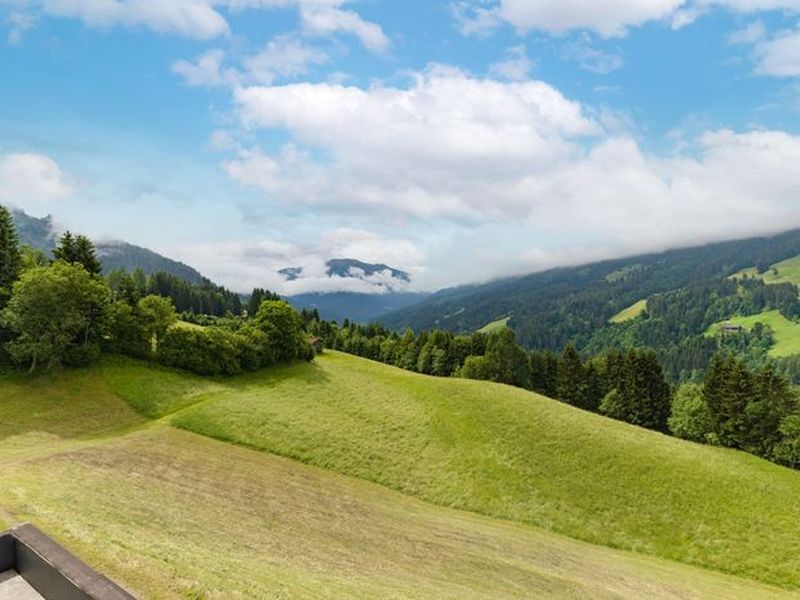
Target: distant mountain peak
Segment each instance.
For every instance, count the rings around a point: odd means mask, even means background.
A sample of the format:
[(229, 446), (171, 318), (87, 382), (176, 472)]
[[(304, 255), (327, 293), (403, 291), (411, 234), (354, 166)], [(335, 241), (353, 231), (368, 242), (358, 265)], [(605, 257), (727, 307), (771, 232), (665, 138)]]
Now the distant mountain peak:
[[(326, 273), (328, 277), (334, 277), (364, 279), (380, 273), (389, 273), (391, 278), (409, 284), (411, 280), (410, 274), (381, 263), (367, 263), (353, 258), (343, 258), (341, 259), (332, 259), (326, 262), (327, 269)], [(278, 272), (288, 281), (294, 281), (301, 278), (304, 273), (303, 267), (287, 267)]]
[(396, 279), (409, 283), (411, 279), (410, 275), (406, 272), (402, 271), (381, 263), (368, 263), (355, 259), (346, 258), (344, 259), (334, 259), (330, 260), (326, 263), (328, 276), (348, 277), (359, 276), (356, 272), (359, 271), (363, 272), (364, 276), (370, 276), (378, 273), (389, 272), (392, 278)]

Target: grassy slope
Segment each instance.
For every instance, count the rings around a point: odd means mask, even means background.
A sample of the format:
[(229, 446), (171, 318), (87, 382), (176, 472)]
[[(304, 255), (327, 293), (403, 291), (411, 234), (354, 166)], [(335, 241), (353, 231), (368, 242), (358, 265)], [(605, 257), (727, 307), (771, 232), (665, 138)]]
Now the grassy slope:
[(180, 414), (175, 424), (206, 435), (255, 447), (375, 482), (434, 503), (541, 526), (582, 540), (646, 553), (800, 588), (800, 474), (735, 451), (691, 444), (589, 414), (521, 390), (480, 382), (427, 378), (345, 355), (327, 354), (317, 366), (299, 365), (238, 380), (232, 390)]
[[(726, 321), (734, 325), (739, 325), (749, 330), (757, 323), (768, 325), (773, 329), (774, 343), (769, 352), (770, 357), (778, 358), (800, 354), (800, 324), (787, 320), (777, 309), (758, 314), (744, 317), (734, 317)], [(705, 335), (718, 335), (722, 323), (717, 323), (710, 328)]]
[(610, 319), (610, 323), (622, 323), (634, 319), (644, 313), (647, 308), (647, 299), (641, 300), (635, 303), (631, 306), (621, 311), (616, 315)]
[(478, 330), (479, 334), (480, 333), (490, 334), (501, 330), (507, 327), (511, 317), (506, 317), (497, 320), (493, 322), (489, 323)]
[(756, 277), (760, 277), (766, 284), (791, 283), (800, 286), (800, 255), (772, 265), (765, 273), (759, 275), (754, 267), (744, 269), (732, 275), (731, 278)]
[(765, 283), (792, 283), (796, 285), (800, 285), (800, 255), (778, 263), (772, 266), (763, 276)]
[(29, 381), (0, 375), (0, 521), (29, 520), (41, 526), (94, 565), (147, 598), (362, 597), (578, 597), (771, 598), (787, 594), (762, 585), (659, 560), (583, 544), (532, 528), (433, 506), (377, 486), (267, 454), (233, 446), (168, 427), (163, 421), (146, 423), (110, 390), (120, 388), (151, 412), (168, 410), (159, 382), (176, 397), (176, 406), (186, 406), (188, 397), (199, 401), (197, 379), (118, 360), (101, 370), (62, 373)]

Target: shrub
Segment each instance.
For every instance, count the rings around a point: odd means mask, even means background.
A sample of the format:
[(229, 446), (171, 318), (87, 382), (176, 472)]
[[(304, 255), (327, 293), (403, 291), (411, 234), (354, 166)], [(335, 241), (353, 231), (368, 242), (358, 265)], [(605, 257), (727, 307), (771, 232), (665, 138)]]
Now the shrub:
[(202, 375), (233, 375), (242, 372), (242, 357), (246, 353), (249, 342), (246, 338), (238, 334), (215, 328), (193, 329), (173, 327), (165, 333), (158, 347), (158, 359), (164, 365), (180, 368)]
[(668, 420), (669, 430), (677, 437), (698, 442), (707, 442), (713, 429), (713, 425), (711, 413), (704, 399), (702, 388), (695, 384), (687, 384), (680, 387), (672, 403), (671, 415)]

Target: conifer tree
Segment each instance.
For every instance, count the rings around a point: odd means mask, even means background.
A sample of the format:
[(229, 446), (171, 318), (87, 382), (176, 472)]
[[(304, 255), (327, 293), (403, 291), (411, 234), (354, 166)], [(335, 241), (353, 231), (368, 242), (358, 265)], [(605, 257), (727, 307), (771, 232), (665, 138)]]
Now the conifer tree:
[(557, 383), (557, 387), (556, 392), (559, 399), (575, 406), (584, 407), (584, 401), (586, 378), (585, 370), (581, 359), (574, 346), (568, 345), (564, 350), (558, 362)]
[(66, 231), (59, 240), (53, 252), (54, 258), (70, 264), (77, 262), (76, 240), (70, 231)]
[(102, 266), (100, 261), (97, 257), (94, 245), (86, 236), (80, 235), (75, 238), (75, 262), (82, 265), (91, 275), (99, 275), (102, 271)]
[(0, 307), (4, 306), (11, 293), (12, 284), (18, 279), (21, 269), (21, 257), (17, 235), (10, 212), (4, 207), (0, 206)]

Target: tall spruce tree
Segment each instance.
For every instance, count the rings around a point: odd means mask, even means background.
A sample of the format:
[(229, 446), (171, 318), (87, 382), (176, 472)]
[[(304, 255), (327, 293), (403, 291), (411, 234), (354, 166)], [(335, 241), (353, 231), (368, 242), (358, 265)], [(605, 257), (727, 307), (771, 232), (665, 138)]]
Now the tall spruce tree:
[(558, 363), (557, 382), (556, 390), (558, 399), (578, 407), (585, 408), (586, 376), (586, 371), (579, 355), (574, 346), (570, 345), (565, 348), (560, 357)]
[(99, 275), (102, 271), (102, 265), (96, 254), (95, 246), (86, 236), (80, 235), (75, 238), (75, 262), (82, 265), (91, 275)]
[(76, 242), (75, 238), (70, 231), (66, 231), (59, 240), (53, 252), (54, 258), (70, 264), (73, 264), (77, 262), (77, 257)]
[(16, 231), (10, 212), (4, 207), (0, 206), (0, 307), (4, 307), (10, 295), (13, 283), (18, 279), (22, 265), (18, 239)]

